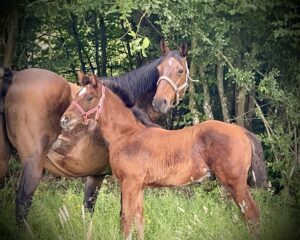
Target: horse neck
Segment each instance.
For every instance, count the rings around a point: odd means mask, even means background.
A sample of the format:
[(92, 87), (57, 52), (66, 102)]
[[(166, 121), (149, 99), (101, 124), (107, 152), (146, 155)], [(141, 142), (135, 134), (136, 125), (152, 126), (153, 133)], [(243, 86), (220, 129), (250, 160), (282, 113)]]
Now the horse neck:
[(111, 144), (118, 139), (118, 140), (123, 137), (127, 137), (132, 134), (133, 134), (140, 129), (145, 128), (142, 124), (138, 122), (130, 109), (126, 107), (121, 99), (117, 96), (107, 89), (105, 99), (103, 105), (103, 109), (100, 117), (98, 121), (99, 123), (101, 133), (106, 142)]

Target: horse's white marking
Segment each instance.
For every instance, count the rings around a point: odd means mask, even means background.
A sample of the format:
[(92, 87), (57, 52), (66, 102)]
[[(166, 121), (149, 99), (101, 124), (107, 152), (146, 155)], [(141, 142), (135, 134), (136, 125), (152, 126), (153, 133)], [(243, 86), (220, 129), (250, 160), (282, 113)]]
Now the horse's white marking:
[(168, 65), (171, 66), (172, 66), (173, 62), (173, 58), (170, 58), (168, 61)]
[(195, 182), (200, 183), (201, 183), (208, 178), (211, 177), (211, 174), (209, 170), (208, 169), (204, 169), (207, 170), (205, 174), (201, 177), (199, 179), (195, 180)]
[(81, 89), (79, 93), (79, 96), (83, 95), (87, 90), (85, 86), (84, 88)]
[(245, 214), (245, 211), (248, 207), (244, 200), (243, 199), (242, 203), (239, 203), (240, 208), (242, 213)]
[(256, 183), (257, 181), (256, 180), (256, 176), (254, 171), (252, 169), (252, 174), (254, 182)]

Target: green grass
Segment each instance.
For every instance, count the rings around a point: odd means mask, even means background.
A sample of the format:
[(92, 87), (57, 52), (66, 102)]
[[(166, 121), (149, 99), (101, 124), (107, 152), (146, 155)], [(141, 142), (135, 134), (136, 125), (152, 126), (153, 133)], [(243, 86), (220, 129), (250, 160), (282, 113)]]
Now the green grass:
[[(13, 180), (0, 190), (0, 239), (52, 239), (100, 239), (106, 240), (121, 239), (119, 221), (120, 199), (119, 187), (111, 176), (103, 185), (100, 192), (93, 217), (86, 213), (82, 214), (83, 184), (82, 180), (45, 179), (41, 184), (35, 194), (28, 220), (28, 226), (23, 232), (16, 227), (14, 215), (14, 201), (16, 184)], [(149, 189), (145, 191), (145, 239), (166, 239), (170, 240), (177, 239), (229, 239), (240, 240), (251, 239), (244, 223), (241, 219), (237, 208), (222, 188), (217, 183), (213, 182), (203, 186), (197, 185), (182, 188), (170, 189)], [(300, 211), (291, 197), (285, 194), (273, 196), (268, 191), (252, 191), (261, 211), (261, 239), (279, 240), (300, 239)]]

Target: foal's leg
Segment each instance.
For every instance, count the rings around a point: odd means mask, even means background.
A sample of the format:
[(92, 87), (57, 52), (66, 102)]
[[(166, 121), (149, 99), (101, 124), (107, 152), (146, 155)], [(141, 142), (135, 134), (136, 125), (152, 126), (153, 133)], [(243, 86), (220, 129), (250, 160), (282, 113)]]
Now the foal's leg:
[(254, 201), (246, 183), (246, 179), (243, 181), (236, 181), (235, 183), (231, 184), (224, 184), (224, 185), (228, 190), (233, 198), (236, 204), (239, 208), (248, 226), (250, 233), (256, 238), (259, 234), (259, 230), (257, 229), (256, 228), (259, 223), (260, 217), (259, 209)]
[(136, 230), (138, 235), (138, 239), (143, 240), (144, 238), (144, 207), (143, 194), (143, 190), (141, 190), (139, 196), (138, 195), (137, 205), (137, 209), (135, 217)]
[(21, 177), (18, 189), (16, 195), (16, 218), (17, 224), (22, 226), (23, 224), (23, 220), (27, 218), (31, 204), (32, 200), (32, 196), (39, 183), (42, 176), (43, 168), (42, 161), (37, 161), (41, 159), (34, 157), (28, 157), (30, 158), (23, 159), (21, 158), (23, 165)]
[(5, 182), (5, 178), (8, 166), (11, 150), (11, 145), (8, 139), (6, 132), (4, 115), (0, 113), (0, 187), (4, 186)]
[(93, 213), (94, 212), (95, 204), (99, 191), (99, 189), (101, 186), (106, 175), (102, 175), (98, 176), (90, 176), (86, 178), (85, 190), (84, 205), (87, 210), (91, 213)]
[(126, 179), (121, 182), (121, 223), (123, 235), (124, 239), (128, 240), (131, 239), (132, 235), (132, 226), (135, 216), (136, 216), (137, 206), (138, 201), (141, 190), (142, 192), (142, 188), (136, 181), (128, 180), (130, 179)]

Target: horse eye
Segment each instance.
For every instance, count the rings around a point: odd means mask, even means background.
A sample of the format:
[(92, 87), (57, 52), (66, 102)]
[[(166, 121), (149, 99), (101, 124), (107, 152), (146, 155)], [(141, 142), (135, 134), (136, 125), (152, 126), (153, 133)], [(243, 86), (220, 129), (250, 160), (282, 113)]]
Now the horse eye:
[(88, 96), (87, 99), (89, 101), (90, 101), (94, 98), (92, 96)]
[(178, 71), (181, 75), (183, 73), (183, 69), (179, 69)]

